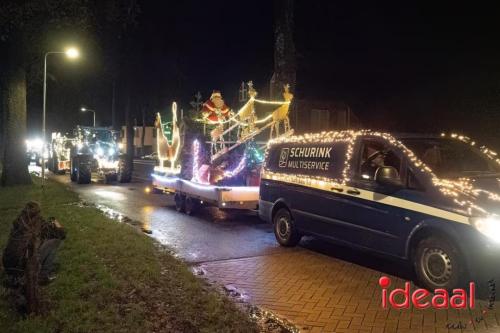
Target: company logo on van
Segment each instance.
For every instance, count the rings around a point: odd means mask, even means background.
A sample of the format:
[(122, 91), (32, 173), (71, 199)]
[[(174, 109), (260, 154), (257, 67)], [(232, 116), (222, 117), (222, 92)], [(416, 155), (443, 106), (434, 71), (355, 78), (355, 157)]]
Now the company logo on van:
[(281, 148), (278, 165), (281, 168), (293, 169), (327, 171), (330, 169), (332, 147), (293, 147)]
[(279, 167), (282, 168), (286, 168), (287, 166), (288, 159), (289, 153), (289, 148), (282, 148), (281, 151), (279, 161)]

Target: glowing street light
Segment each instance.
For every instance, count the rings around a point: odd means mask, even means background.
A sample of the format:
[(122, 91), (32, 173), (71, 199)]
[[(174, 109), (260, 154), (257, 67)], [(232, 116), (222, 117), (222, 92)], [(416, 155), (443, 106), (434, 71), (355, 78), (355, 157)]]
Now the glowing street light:
[(70, 59), (75, 59), (79, 57), (79, 50), (73, 47), (69, 47), (64, 51), (54, 51), (46, 52), (44, 56), (44, 68), (43, 91), (43, 106), (42, 129), (42, 138), (43, 142), (42, 151), (42, 170), (41, 174), (42, 178), (41, 182), (43, 188), (45, 180), (45, 159), (46, 125), (46, 93), (47, 87), (46, 83), (47, 71), (47, 56), (54, 54), (64, 54)]
[(93, 127), (97, 126), (96, 125), (96, 114), (95, 110), (89, 109), (85, 107), (81, 107), (80, 111), (81, 110), (83, 112), (92, 112), (93, 114)]
[(73, 47), (66, 49), (65, 53), (68, 58), (73, 59), (78, 58), (79, 56), (79, 50)]

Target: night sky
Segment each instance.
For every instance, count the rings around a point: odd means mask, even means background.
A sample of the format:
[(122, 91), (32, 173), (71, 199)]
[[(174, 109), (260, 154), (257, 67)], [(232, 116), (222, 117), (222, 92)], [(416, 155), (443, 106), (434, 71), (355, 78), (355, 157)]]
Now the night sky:
[[(500, 136), (497, 127), (500, 121), (500, 12), (493, 7), (477, 4), (461, 5), (457, 3), (390, 2), (298, 1), (295, 10), (295, 39), (298, 65), (296, 97), (307, 100), (340, 101), (347, 103), (366, 127), (402, 131), (436, 131), (456, 129), (500, 146)], [(133, 112), (139, 117), (141, 107), (147, 108), (149, 122), (155, 111), (167, 109), (172, 100), (177, 100), (186, 110), (193, 95), (200, 90), (205, 100), (213, 89), (220, 89), (229, 105), (237, 108), (237, 89), (242, 81), (253, 80), (260, 96), (266, 96), (273, 69), (273, 6), (269, 0), (247, 2), (233, 1), (140, 1), (141, 10), (134, 36), (134, 69), (128, 78), (133, 84), (137, 99)], [(103, 126), (111, 123), (111, 83), (103, 75), (102, 61), (99, 57), (106, 49), (106, 45), (88, 46), (80, 64), (65, 64), (56, 59), (51, 62), (54, 81), (49, 82), (48, 125), (69, 129), (78, 123), (91, 122), (91, 116), (77, 112), (81, 104), (98, 110), (98, 122)], [(32, 132), (38, 127), (41, 101), (35, 90), (29, 102), (29, 125)]]

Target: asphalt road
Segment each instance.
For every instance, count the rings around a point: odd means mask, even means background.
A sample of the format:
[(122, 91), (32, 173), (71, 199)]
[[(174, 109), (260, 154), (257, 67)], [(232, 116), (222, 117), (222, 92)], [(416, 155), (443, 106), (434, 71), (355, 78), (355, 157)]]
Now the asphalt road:
[(110, 208), (135, 221), (141, 221), (143, 229), (151, 230), (150, 236), (172, 249), (181, 257), (189, 262), (196, 263), (219, 260), (259, 256), (278, 253), (286, 250), (279, 247), (276, 242), (270, 225), (261, 221), (254, 212), (227, 212), (208, 207), (200, 210), (195, 217), (176, 212), (173, 201), (173, 196), (162, 194), (147, 194), (144, 190), (147, 184), (136, 182), (128, 184), (102, 184), (94, 182), (88, 185), (80, 185), (70, 182), (69, 175), (51, 177), (56, 180), (67, 185), (73, 190), (79, 194), (82, 200)]
[(256, 212), (242, 211), (222, 211), (212, 207), (206, 207), (199, 210), (195, 217), (176, 212), (172, 196), (163, 194), (147, 194), (144, 190), (148, 183), (142, 182), (135, 182), (128, 184), (105, 184), (94, 182), (88, 185), (80, 185), (70, 182), (68, 175), (64, 176), (52, 176), (53, 179), (66, 184), (73, 190), (78, 193), (83, 200), (109, 208), (141, 224), (142, 228), (151, 231), (150, 236), (169, 247), (180, 257), (192, 264), (230, 259), (253, 257), (300, 251), (311, 251), (318, 255), (325, 255), (401, 277), (411, 279), (412, 275), (406, 264), (375, 256), (366, 252), (355, 251), (349, 248), (333, 245), (311, 237), (303, 237), (299, 247), (293, 248), (281, 248), (277, 243), (271, 226), (258, 218)]

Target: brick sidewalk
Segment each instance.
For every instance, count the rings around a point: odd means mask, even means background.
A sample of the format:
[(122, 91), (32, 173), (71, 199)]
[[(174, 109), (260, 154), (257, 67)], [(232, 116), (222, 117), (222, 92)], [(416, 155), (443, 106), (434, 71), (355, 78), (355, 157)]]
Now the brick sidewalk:
[[(479, 303), (473, 312), (465, 310), (419, 310), (415, 309), (398, 311), (381, 308), (381, 289), (378, 284), (378, 280), (383, 274), (377, 271), (304, 249), (298, 248), (282, 254), (206, 263), (200, 265), (206, 273), (207, 278), (225, 285), (231, 285), (248, 298), (250, 302), (270, 311), (294, 324), (304, 332), (472, 332), (500, 332), (500, 311), (496, 310), (487, 312), (480, 323), (471, 324), (470, 321), (480, 316)], [(467, 329), (447, 329), (447, 323), (459, 323), (467, 324)], [(393, 284), (390, 289), (396, 286), (402, 287), (405, 281), (392, 276)]]

